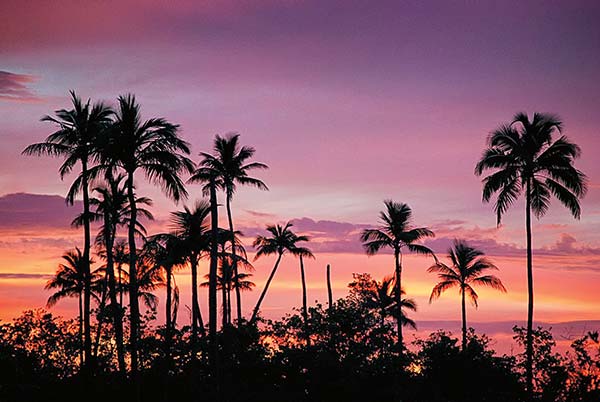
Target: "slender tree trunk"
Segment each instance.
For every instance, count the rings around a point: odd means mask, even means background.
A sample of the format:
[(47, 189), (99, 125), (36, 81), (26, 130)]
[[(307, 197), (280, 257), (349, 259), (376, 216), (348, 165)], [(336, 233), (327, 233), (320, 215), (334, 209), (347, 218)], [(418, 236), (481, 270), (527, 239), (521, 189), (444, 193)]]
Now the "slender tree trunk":
[(310, 336), (308, 332), (308, 322), (307, 299), (307, 290), (306, 285), (305, 274), (303, 258), (301, 254), (299, 258), (300, 262), (301, 279), (302, 287), (302, 313), (304, 324), (304, 329), (306, 340), (307, 347), (310, 345)]
[(166, 317), (165, 340), (165, 352), (167, 363), (170, 369), (171, 348), (172, 326), (172, 267), (168, 265), (165, 266), (166, 276)]
[(527, 249), (527, 268), (528, 290), (528, 311), (527, 326), (526, 349), (526, 377), (528, 397), (531, 402), (533, 399), (533, 338), (532, 334), (533, 328), (533, 313), (534, 303), (533, 280), (532, 253), (531, 211), (531, 199), (530, 195), (531, 187), (531, 180), (528, 178), (526, 189), (526, 219)]
[(131, 369), (133, 377), (134, 387), (139, 398), (139, 387), (137, 375), (139, 366), (138, 357), (138, 343), (139, 321), (139, 307), (136, 264), (137, 254), (135, 235), (135, 228), (137, 220), (137, 208), (135, 200), (133, 176), (132, 172), (128, 174), (127, 186), (128, 188), (128, 195), (130, 210), (130, 221), (128, 231), (129, 253), (129, 293), (130, 315), (130, 337), (131, 359)]
[(329, 309), (331, 309), (333, 305), (332, 285), (331, 284), (331, 269), (330, 264), (327, 264), (327, 287), (328, 297)]
[(210, 364), (213, 374), (217, 379), (217, 391), (219, 390), (220, 374), (219, 375), (218, 353), (217, 330), (218, 311), (217, 292), (218, 249), (218, 208), (215, 183), (211, 178), (210, 187), (211, 228), (210, 268), (209, 269), (209, 322)]
[(275, 274), (282, 257), (283, 253), (279, 253), (276, 262), (272, 271), (259, 298), (255, 307), (251, 318), (250, 323), (254, 323), (256, 319), (258, 313), (263, 300), (266, 294), (270, 284)]
[(239, 281), (237, 261), (236, 255), (235, 244), (235, 233), (234, 233), (232, 216), (231, 207), (231, 196), (227, 194), (226, 204), (230, 236), (232, 260), (233, 272), (235, 284), (234, 288), (235, 288), (236, 299), (237, 315), (238, 326), (241, 325), (242, 315), (241, 292), (238, 281)]
[(467, 339), (467, 334), (466, 313), (465, 293), (465, 289), (462, 285), (461, 293), (462, 315), (462, 349), (463, 353), (466, 349)]
[(397, 315), (398, 346), (400, 355), (404, 354), (403, 353), (403, 344), (402, 321), (402, 317), (401, 288), (401, 273), (402, 269), (400, 261), (400, 250), (396, 249), (394, 254), (395, 258), (396, 293)]
[(79, 350), (80, 368), (82, 368), (85, 364), (83, 348), (83, 305), (82, 294), (80, 291), (78, 300), (79, 308), (79, 339), (80, 345)]
[(81, 160), (82, 166), (82, 187), (84, 214), (83, 216), (84, 232), (84, 249), (83, 253), (84, 265), (84, 299), (83, 303), (84, 321), (84, 340), (85, 370), (90, 374), (92, 367), (92, 358), (90, 318), (91, 312), (91, 286), (90, 249), (91, 245), (90, 222), (89, 193), (87, 159), (87, 155)]
[(105, 219), (104, 227), (112, 227), (111, 231), (105, 233), (106, 242), (105, 246), (107, 255), (107, 264), (108, 284), (113, 326), (115, 333), (117, 353), (118, 367), (120, 374), (124, 377), (126, 374), (125, 355), (124, 348), (123, 331), (122, 308), (121, 304), (117, 300), (117, 292), (115, 276), (113, 251), (114, 243), (114, 236), (116, 232), (116, 226), (110, 224), (109, 220)]
[(194, 360), (197, 352), (197, 343), (199, 331), (204, 336), (204, 327), (201, 315), (198, 298), (197, 268), (198, 264), (197, 256), (193, 253), (190, 257), (192, 280), (192, 351)]
[(232, 284), (231, 281), (227, 283), (227, 319), (228, 325), (232, 325), (232, 314), (231, 295), (231, 288)]
[(108, 297), (108, 276), (105, 279), (105, 287), (102, 294), (97, 317), (97, 325), (95, 339), (93, 349), (93, 356), (94, 360), (97, 360), (100, 340), (103, 323), (104, 319), (103, 318), (103, 314), (106, 306), (106, 302)]
[(227, 318), (227, 289), (225, 284), (223, 283), (221, 288), (222, 308), (222, 330), (226, 327), (228, 323)]

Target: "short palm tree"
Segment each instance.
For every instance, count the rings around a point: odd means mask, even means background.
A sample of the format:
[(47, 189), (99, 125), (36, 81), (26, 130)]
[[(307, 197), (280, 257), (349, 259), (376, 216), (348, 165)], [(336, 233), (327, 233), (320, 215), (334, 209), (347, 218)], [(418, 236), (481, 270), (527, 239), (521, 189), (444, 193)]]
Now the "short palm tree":
[[(239, 145), (239, 134), (230, 134), (224, 137), (217, 135), (214, 141), (213, 154), (205, 153), (199, 153), (203, 158), (200, 162), (198, 168), (188, 181), (205, 183), (204, 192), (208, 194), (211, 180), (213, 180), (216, 187), (226, 193), (226, 205), (231, 244), (236, 243), (233, 237), (234, 229), (231, 208), (231, 202), (238, 185), (255, 187), (261, 190), (268, 190), (267, 186), (260, 180), (249, 176), (250, 171), (258, 169), (268, 169), (267, 165), (257, 162), (249, 162), (256, 150), (252, 147)], [(242, 311), (240, 287), (236, 285), (236, 302), (238, 323), (242, 318)], [(233, 257), (233, 267), (235, 278), (238, 278), (237, 260)], [(235, 248), (231, 251), (235, 253)]]
[(276, 254), (277, 258), (275, 264), (253, 311), (250, 323), (255, 322), (263, 300), (273, 279), (282, 258), (285, 253), (289, 253), (296, 256), (305, 255), (311, 252), (304, 247), (299, 246), (298, 243), (308, 241), (307, 236), (300, 236), (294, 233), (290, 228), (294, 225), (289, 222), (285, 225), (269, 225), (266, 229), (269, 233), (271, 237), (259, 236), (254, 241), (253, 245), (257, 250), (255, 260), (261, 257)]
[[(483, 202), (489, 202), (496, 193), (495, 209), (499, 226), (503, 214), (511, 207), (521, 194), (525, 195), (528, 296), (528, 317), (526, 347), (526, 379), (530, 400), (533, 394), (533, 339), (532, 335), (534, 298), (531, 235), (531, 212), (539, 219), (546, 213), (553, 195), (566, 207), (576, 219), (580, 219), (581, 211), (579, 200), (587, 192), (587, 177), (574, 167), (574, 162), (581, 154), (581, 149), (562, 134), (563, 124), (557, 116), (541, 113), (535, 113), (531, 121), (526, 113), (518, 113), (509, 124), (502, 125), (489, 135), (487, 146), (475, 168), (475, 174), (481, 177), (487, 170), (492, 172), (483, 179)], [(554, 135), (558, 133), (560, 137), (555, 140)]]
[(472, 286), (479, 285), (489, 287), (503, 292), (507, 292), (500, 279), (493, 275), (484, 275), (487, 270), (499, 270), (493, 263), (484, 257), (484, 252), (475, 248), (469, 246), (465, 241), (459, 240), (455, 240), (452, 248), (448, 249), (448, 257), (452, 265), (447, 265), (441, 262), (435, 264), (428, 268), (428, 272), (433, 273), (437, 273), (440, 281), (433, 289), (429, 301), (430, 303), (434, 300), (440, 297), (442, 293), (451, 288), (458, 287), (461, 296), (462, 318), (462, 349), (465, 350), (467, 341), (466, 304), (466, 295), (476, 308), (478, 307), (478, 296)]
[[(44, 142), (30, 145), (22, 152), (27, 155), (46, 155), (60, 157), (64, 157), (64, 161), (59, 169), (61, 179), (72, 171), (77, 162), (81, 164), (81, 173), (70, 188), (67, 197), (67, 202), (73, 204), (75, 197), (81, 192), (83, 199), (83, 215), (84, 237), (83, 260), (86, 278), (90, 278), (90, 266), (88, 262), (90, 258), (91, 239), (89, 213), (89, 168), (96, 155), (95, 144), (110, 123), (113, 112), (108, 106), (99, 102), (91, 105), (89, 100), (84, 104), (74, 91), (70, 90), (72, 109), (63, 109), (55, 111), (55, 116), (44, 116), (41, 121), (48, 121), (58, 126), (57, 130), (46, 138)], [(90, 307), (91, 295), (90, 283), (86, 283), (83, 296), (84, 351), (86, 362), (91, 362), (91, 357)]]
[(184, 205), (184, 210), (171, 213), (172, 234), (178, 238), (178, 246), (190, 265), (192, 280), (192, 343), (195, 344), (199, 330), (204, 335), (204, 326), (199, 305), (198, 292), (198, 266), (200, 259), (210, 252), (210, 227), (208, 220), (210, 213), (210, 204), (203, 199), (202, 201), (197, 201), (191, 209)]
[[(402, 307), (399, 311), (396, 307), (397, 299), (395, 294), (396, 290), (394, 276), (385, 276), (381, 282), (373, 281), (373, 286), (367, 295), (367, 307), (375, 309), (379, 312), (382, 326), (385, 322), (386, 317), (391, 316), (396, 318), (398, 311), (402, 313), (401, 320), (403, 326), (409, 326), (416, 330), (416, 323), (406, 315), (402, 309), (409, 309), (407, 310), (417, 311), (417, 307), (416, 302), (412, 299), (401, 298)], [(400, 294), (405, 295), (404, 289), (402, 289)]]
[(402, 253), (403, 249), (420, 254), (435, 256), (432, 250), (427, 247), (416, 242), (428, 237), (433, 237), (434, 233), (427, 228), (413, 228), (411, 225), (412, 211), (408, 205), (403, 203), (398, 203), (391, 200), (384, 201), (386, 210), (380, 212), (380, 218), (381, 224), (378, 228), (372, 229), (367, 229), (362, 232), (361, 240), (368, 255), (374, 255), (386, 248), (390, 249), (394, 252), (395, 270), (395, 274), (394, 281), (395, 285), (396, 307), (397, 311), (395, 315), (397, 323), (398, 339), (398, 344), (401, 351), (403, 347), (402, 320), (401, 280), (402, 266)]
[[(48, 298), (47, 307), (52, 307), (59, 301), (64, 298), (78, 298), (79, 315), (78, 319), (79, 323), (79, 339), (83, 347), (84, 341), (83, 329), (84, 325), (84, 315), (83, 300), (84, 290), (88, 283), (94, 282), (90, 279), (88, 282), (87, 266), (94, 262), (90, 261), (86, 264), (82, 251), (78, 248), (64, 253), (62, 257), (64, 262), (60, 264), (54, 276), (45, 285), (45, 290), (57, 290)], [(83, 364), (85, 360), (82, 347), (80, 355), (80, 362)]]
[(121, 168), (126, 173), (126, 185), (130, 208), (130, 220), (128, 233), (129, 253), (130, 318), (131, 370), (136, 374), (138, 370), (138, 350), (139, 312), (137, 274), (136, 223), (139, 219), (135, 200), (134, 181), (136, 172), (143, 172), (152, 183), (161, 187), (168, 197), (176, 201), (186, 197), (187, 193), (180, 175), (193, 170), (193, 164), (186, 155), (190, 152), (188, 143), (182, 140), (178, 133), (178, 126), (162, 118), (153, 118), (142, 120), (139, 104), (133, 94), (118, 97), (118, 109), (107, 140), (101, 146), (103, 169)]

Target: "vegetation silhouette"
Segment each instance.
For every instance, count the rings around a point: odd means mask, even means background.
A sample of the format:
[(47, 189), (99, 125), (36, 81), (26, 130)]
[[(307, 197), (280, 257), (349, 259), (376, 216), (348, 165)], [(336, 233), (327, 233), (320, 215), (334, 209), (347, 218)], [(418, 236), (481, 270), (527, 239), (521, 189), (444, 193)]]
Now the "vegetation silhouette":
[[(319, 401), (323, 400), (458, 401), (597, 401), (600, 397), (600, 347), (598, 332), (592, 331), (573, 340), (568, 354), (555, 353), (556, 344), (549, 329), (532, 327), (533, 305), (531, 211), (539, 218), (547, 211), (552, 194), (578, 219), (581, 214), (579, 200), (587, 190), (587, 178), (572, 165), (581, 150), (564, 136), (553, 139), (563, 124), (553, 115), (534, 114), (532, 121), (523, 112), (493, 133), (474, 173), (492, 172), (483, 179), (483, 199), (487, 202), (496, 194), (497, 224), (522, 192), (526, 199), (528, 300), (528, 328), (514, 327), (514, 339), (525, 351), (514, 356), (500, 355), (491, 348), (491, 340), (467, 327), (466, 297), (477, 307), (476, 285), (506, 291), (500, 279), (486, 272), (498, 268), (465, 240), (456, 240), (448, 253), (450, 264), (441, 263), (425, 241), (435, 235), (428, 227), (413, 227), (409, 205), (385, 199), (379, 226), (361, 231), (360, 240), (368, 256), (390, 250), (394, 257), (394, 273), (377, 281), (368, 273), (355, 273), (345, 296), (334, 301), (330, 264), (326, 266), (327, 305), (309, 304), (305, 261), (316, 256), (306, 245), (310, 237), (295, 233), (291, 222), (269, 225), (254, 241), (254, 261), (273, 254), (277, 258), (247, 322), (242, 315), (242, 292), (253, 291), (252, 267), (240, 231), (236, 231), (231, 206), (237, 187), (246, 185), (267, 191), (266, 183), (249, 175), (268, 166), (253, 160), (255, 148), (241, 145), (239, 133), (214, 137), (212, 153), (202, 152), (197, 166), (188, 158), (191, 146), (180, 137), (179, 126), (161, 118), (141, 119), (141, 107), (134, 95), (119, 96), (115, 111), (103, 103), (84, 102), (71, 90), (72, 108), (42, 119), (58, 125), (58, 130), (40, 143), (28, 146), (22, 153), (65, 157), (59, 171), (61, 179), (81, 163), (81, 168), (66, 197), (69, 204), (81, 193), (84, 210), (74, 218), (73, 225), (84, 227), (83, 248), (67, 251), (45, 289), (53, 291), (47, 303), (49, 308), (62, 298), (78, 298), (78, 317), (70, 321), (41, 310), (26, 311), (10, 323), (0, 323), (0, 400), (124, 400)], [(408, 343), (403, 336), (403, 326), (415, 327), (416, 300), (407, 297), (402, 284), (402, 256), (407, 252), (433, 256), (435, 263), (427, 269), (441, 280), (432, 290), (430, 303), (451, 287), (458, 287), (461, 295), (462, 324), (460, 341), (442, 330)], [(285, 253), (299, 258), (302, 305), (277, 321), (260, 315), (261, 307)], [(185, 183), (200, 183), (204, 199), (171, 213), (169, 232), (147, 235), (144, 221), (153, 219), (150, 198), (138, 194), (135, 181), (141, 173), (176, 203), (189, 196)], [(183, 268), (191, 271), (192, 294), (189, 324), (178, 325), (179, 291), (174, 274)], [(201, 316), (199, 287), (208, 287), (208, 323)], [(94, 250), (103, 265), (95, 266), (90, 257), (92, 223), (98, 227)], [(156, 324), (161, 302), (156, 293), (165, 289), (164, 324)], [(218, 227), (220, 206), (226, 207), (227, 228)], [(208, 272), (198, 284), (202, 260), (209, 260)], [(236, 299), (236, 320), (232, 319), (232, 291)], [(218, 204), (217, 191), (225, 193), (225, 205)], [(220, 329), (218, 323), (219, 293), (221, 304)]]

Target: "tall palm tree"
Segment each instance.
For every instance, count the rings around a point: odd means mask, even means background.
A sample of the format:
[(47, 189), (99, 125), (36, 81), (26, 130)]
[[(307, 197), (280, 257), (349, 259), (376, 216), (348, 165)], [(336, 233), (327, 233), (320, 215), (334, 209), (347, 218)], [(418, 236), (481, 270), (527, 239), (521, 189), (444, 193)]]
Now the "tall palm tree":
[[(60, 264), (54, 276), (45, 285), (45, 290), (57, 290), (47, 299), (47, 307), (52, 307), (59, 301), (64, 298), (70, 298), (77, 297), (79, 310), (78, 320), (79, 324), (79, 337), (82, 347), (84, 343), (84, 314), (83, 302), (84, 292), (87, 286), (93, 282), (88, 278), (87, 267), (94, 262), (90, 261), (86, 263), (82, 251), (78, 248), (65, 253), (62, 257), (64, 262)], [(80, 348), (80, 364), (83, 366), (86, 357), (83, 352), (84, 348)]]
[(162, 118), (153, 118), (143, 121), (140, 112), (140, 106), (132, 94), (118, 97), (119, 106), (107, 141), (102, 144), (102, 158), (105, 169), (121, 168), (127, 174), (126, 183), (130, 209), (130, 220), (128, 233), (129, 253), (130, 319), (131, 369), (134, 374), (134, 382), (137, 383), (138, 359), (139, 306), (138, 300), (136, 236), (136, 223), (139, 218), (135, 200), (134, 181), (136, 172), (143, 172), (152, 183), (160, 186), (167, 196), (176, 201), (186, 197), (187, 193), (180, 175), (193, 170), (193, 163), (186, 156), (190, 152), (188, 143), (182, 140), (178, 133), (178, 126)]
[[(579, 146), (569, 140), (562, 132), (563, 125), (558, 117), (550, 114), (534, 113), (532, 120), (524, 113), (517, 113), (511, 123), (505, 124), (494, 130), (488, 138), (487, 146), (475, 168), (475, 174), (481, 177), (487, 170), (492, 172), (483, 179), (483, 202), (489, 202), (493, 196), (497, 195), (494, 209), (497, 215), (497, 224), (500, 225), (502, 216), (521, 194), (525, 194), (528, 299), (528, 309), (526, 347), (526, 380), (530, 400), (533, 396), (533, 339), (532, 334), (534, 301), (531, 232), (531, 212), (539, 219), (546, 213), (553, 195), (567, 208), (576, 219), (580, 219), (581, 211), (579, 200), (587, 192), (587, 177), (574, 167), (574, 161), (582, 154)], [(561, 135), (558, 139), (554, 139), (555, 134)]]
[[(211, 179), (217, 188), (225, 192), (228, 223), (231, 237), (230, 241), (233, 246), (235, 242), (233, 221), (231, 209), (231, 202), (238, 185), (246, 185), (255, 187), (261, 190), (268, 190), (267, 186), (260, 180), (249, 176), (250, 171), (258, 169), (268, 169), (267, 165), (257, 162), (249, 162), (256, 150), (252, 147), (239, 145), (239, 134), (230, 134), (224, 137), (216, 135), (213, 147), (214, 154), (200, 153), (203, 158), (199, 163), (199, 167), (190, 178), (190, 182), (198, 182), (205, 183), (204, 191), (208, 194)], [(237, 320), (241, 324), (242, 311), (240, 287), (236, 287)], [(233, 261), (234, 276), (238, 275), (237, 263), (234, 256)], [(235, 247), (232, 252), (235, 253)]]
[[(71, 172), (77, 163), (81, 163), (81, 173), (71, 186), (66, 199), (68, 204), (73, 204), (75, 197), (81, 192), (83, 199), (84, 233), (83, 261), (86, 280), (90, 279), (90, 267), (89, 263), (91, 243), (89, 212), (89, 168), (96, 155), (95, 143), (111, 121), (112, 110), (101, 102), (91, 104), (89, 99), (85, 104), (74, 92), (70, 90), (72, 109), (62, 109), (55, 111), (55, 116), (44, 116), (41, 121), (48, 121), (58, 126), (58, 130), (49, 135), (43, 142), (30, 145), (24, 149), (23, 154), (30, 155), (45, 155), (65, 158), (59, 169), (61, 179)], [(87, 282), (83, 290), (83, 316), (84, 338), (84, 351), (86, 364), (91, 362), (91, 343), (90, 320), (91, 284)]]
[[(307, 248), (303, 248), (297, 251), (296, 255), (299, 257), (301, 278), (302, 292), (302, 313), (304, 324), (305, 329), (305, 333), (307, 345), (310, 343), (310, 336), (308, 330), (308, 318), (307, 295), (307, 290), (305, 274), (304, 263), (304, 258), (315, 258), (312, 252)], [(309, 238), (305, 237), (308, 242)]]
[(204, 337), (204, 327), (198, 297), (198, 266), (200, 259), (210, 252), (210, 229), (207, 221), (210, 213), (210, 204), (204, 200), (196, 202), (192, 209), (185, 206), (183, 211), (171, 212), (172, 233), (179, 239), (179, 244), (186, 259), (190, 265), (192, 278), (192, 344), (195, 345), (199, 330)]
[[(106, 174), (105, 182), (100, 182), (91, 190), (94, 195), (90, 199), (90, 205), (95, 208), (90, 214), (90, 220), (102, 222), (96, 239), (96, 244), (100, 249), (100, 255), (106, 260), (107, 294), (110, 300), (110, 311), (115, 331), (119, 369), (122, 375), (126, 373), (123, 333), (122, 309), (117, 300), (117, 284), (114, 267), (114, 245), (118, 227), (129, 225), (131, 210), (129, 203), (126, 186), (124, 182), (125, 176), (121, 174), (114, 178), (110, 169)], [(142, 207), (152, 205), (152, 201), (146, 197), (139, 197), (135, 199), (137, 205), (138, 214), (152, 220), (153, 216), (148, 210)], [(143, 224), (139, 221), (135, 223), (137, 234), (143, 237), (146, 232)], [(73, 225), (80, 226), (83, 221), (83, 213), (73, 221)], [(103, 306), (105, 301), (103, 297)]]
[(285, 225), (270, 225), (265, 229), (270, 233), (270, 237), (258, 236), (252, 245), (258, 250), (255, 256), (255, 260), (261, 257), (276, 254), (277, 258), (275, 264), (253, 311), (250, 323), (254, 323), (256, 319), (263, 300), (273, 279), (282, 258), (285, 253), (289, 253), (295, 256), (306, 255), (311, 252), (304, 247), (298, 246), (298, 243), (309, 241), (308, 237), (295, 234), (290, 228), (294, 225), (289, 222)]
[(475, 285), (487, 286), (505, 293), (506, 290), (500, 279), (493, 275), (484, 275), (487, 270), (499, 270), (493, 263), (484, 257), (484, 252), (475, 248), (471, 247), (463, 240), (455, 240), (452, 248), (448, 249), (448, 257), (451, 262), (450, 266), (440, 262), (428, 268), (428, 272), (438, 274), (440, 282), (434, 286), (429, 301), (430, 303), (434, 300), (439, 298), (443, 292), (454, 287), (458, 287), (461, 296), (462, 318), (462, 349), (465, 350), (467, 329), (466, 318), (466, 296), (468, 296), (472, 304), (477, 308), (478, 306), (478, 296), (473, 287)]
[(434, 233), (427, 228), (415, 228), (411, 227), (412, 210), (407, 204), (395, 202), (391, 200), (384, 200), (386, 210), (380, 212), (380, 227), (373, 229), (367, 229), (362, 232), (361, 236), (361, 240), (368, 256), (374, 255), (386, 248), (390, 248), (394, 252), (395, 270), (395, 276), (394, 281), (396, 288), (395, 294), (396, 298), (396, 314), (398, 337), (398, 343), (401, 354), (403, 349), (402, 318), (401, 282), (402, 264), (402, 253), (403, 249), (419, 254), (435, 256), (432, 250), (423, 245), (414, 243), (426, 237), (433, 237)]

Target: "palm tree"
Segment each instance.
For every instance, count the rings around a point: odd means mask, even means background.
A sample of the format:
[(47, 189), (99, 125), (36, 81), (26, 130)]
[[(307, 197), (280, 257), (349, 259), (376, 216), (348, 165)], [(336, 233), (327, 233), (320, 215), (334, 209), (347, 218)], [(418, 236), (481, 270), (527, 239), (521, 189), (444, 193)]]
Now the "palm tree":
[[(58, 268), (54, 276), (45, 285), (46, 290), (57, 290), (47, 299), (47, 307), (50, 308), (63, 298), (67, 298), (78, 297), (79, 314), (78, 318), (79, 324), (79, 339), (82, 346), (84, 343), (84, 315), (83, 298), (86, 287), (92, 281), (87, 278), (86, 266), (88, 266), (94, 261), (90, 261), (86, 264), (82, 251), (78, 248), (64, 253), (62, 257), (64, 263), (59, 264)], [(80, 364), (83, 366), (85, 359), (83, 351), (84, 347), (80, 351)]]
[(432, 250), (423, 245), (414, 243), (426, 237), (433, 237), (434, 233), (427, 228), (413, 228), (411, 225), (412, 211), (408, 205), (403, 203), (397, 203), (391, 200), (384, 200), (386, 210), (380, 212), (380, 218), (381, 224), (378, 228), (372, 229), (367, 229), (362, 232), (361, 240), (368, 256), (376, 254), (384, 248), (391, 248), (394, 254), (395, 266), (395, 276), (394, 281), (396, 288), (396, 314), (398, 337), (398, 343), (401, 353), (403, 348), (402, 319), (401, 281), (402, 265), (402, 250), (405, 249), (412, 252), (420, 254), (435, 256)]
[[(84, 104), (74, 91), (70, 91), (72, 106), (71, 110), (61, 109), (56, 111), (54, 116), (44, 116), (42, 120), (56, 124), (58, 129), (47, 137), (44, 142), (30, 145), (22, 152), (27, 155), (46, 155), (65, 158), (59, 170), (61, 179), (71, 172), (77, 163), (81, 163), (81, 173), (71, 186), (66, 197), (67, 203), (72, 205), (76, 196), (82, 192), (84, 220), (83, 218), (84, 234), (83, 261), (86, 280), (90, 279), (90, 267), (89, 263), (91, 243), (89, 211), (90, 206), (88, 189), (89, 175), (89, 166), (96, 156), (95, 144), (98, 138), (109, 124), (113, 113), (111, 109), (101, 102), (91, 105), (89, 100)], [(91, 296), (90, 282), (86, 282), (83, 291), (84, 352), (86, 364), (91, 362), (90, 302)]]
[[(232, 245), (235, 243), (233, 221), (231, 209), (231, 202), (238, 185), (248, 185), (263, 190), (268, 190), (267, 186), (260, 180), (249, 176), (249, 171), (257, 169), (268, 169), (267, 165), (257, 162), (247, 162), (256, 153), (253, 147), (239, 145), (239, 134), (230, 134), (224, 137), (217, 135), (214, 141), (214, 154), (200, 153), (203, 158), (200, 162), (199, 167), (188, 181), (205, 183), (204, 192), (208, 194), (211, 180), (217, 188), (225, 192), (226, 196), (226, 205), (229, 228), (231, 237), (230, 241)], [(236, 286), (237, 319), (241, 324), (242, 314), (240, 287)], [(234, 255), (233, 262), (234, 274), (237, 279), (238, 272), (236, 259)], [(232, 252), (235, 253), (235, 247)]]
[[(115, 331), (119, 369), (123, 376), (126, 372), (123, 334), (122, 309), (117, 300), (117, 284), (114, 267), (114, 244), (118, 227), (129, 225), (131, 210), (124, 181), (125, 176), (121, 174), (114, 178), (110, 169), (106, 176), (106, 183), (100, 183), (92, 189), (92, 193), (98, 196), (90, 198), (90, 205), (96, 208), (90, 215), (90, 219), (94, 221), (100, 221), (102, 224), (96, 237), (96, 244), (100, 249), (100, 253), (106, 260), (107, 291), (110, 299), (110, 310)], [(137, 206), (138, 214), (152, 220), (154, 216), (147, 210), (141, 206), (152, 206), (152, 201), (146, 197), (139, 197), (135, 199)], [(139, 221), (135, 223), (137, 234), (143, 237), (146, 232), (144, 227)], [(73, 221), (73, 225), (78, 226), (83, 223), (83, 213)]]
[(197, 201), (192, 209), (185, 206), (183, 211), (171, 212), (172, 233), (178, 238), (180, 247), (187, 261), (190, 265), (192, 278), (192, 344), (195, 345), (198, 335), (198, 330), (204, 336), (204, 327), (198, 300), (198, 266), (200, 259), (210, 252), (210, 234), (209, 225), (207, 221), (210, 213), (210, 204), (204, 200)]
[(484, 257), (484, 252), (475, 248), (471, 247), (463, 240), (455, 240), (452, 248), (448, 249), (448, 257), (451, 262), (451, 266), (439, 262), (428, 268), (428, 272), (433, 273), (437, 273), (440, 281), (433, 289), (429, 301), (430, 303), (434, 300), (439, 298), (443, 292), (454, 287), (458, 287), (461, 296), (462, 316), (462, 349), (465, 350), (467, 329), (466, 318), (466, 306), (465, 301), (467, 294), (473, 306), (478, 307), (478, 296), (472, 285), (480, 285), (490, 287), (505, 293), (507, 291), (499, 278), (493, 275), (482, 275), (487, 270), (499, 270), (493, 263)]
[(142, 171), (151, 182), (161, 187), (168, 197), (176, 201), (188, 196), (180, 174), (193, 171), (193, 164), (186, 156), (190, 152), (188, 143), (182, 140), (178, 134), (178, 127), (162, 118), (153, 118), (143, 121), (141, 117), (140, 106), (132, 94), (118, 97), (119, 107), (107, 141), (102, 144), (102, 158), (105, 169), (122, 168), (126, 174), (126, 183), (130, 209), (130, 220), (128, 233), (129, 253), (130, 318), (131, 369), (134, 374), (138, 372), (138, 347), (137, 343), (139, 328), (139, 307), (138, 298), (136, 238), (136, 224), (138, 217), (135, 199), (134, 184), (135, 172)]
[[(310, 336), (308, 330), (308, 319), (307, 296), (307, 289), (305, 275), (304, 262), (304, 258), (315, 258), (312, 252), (307, 248), (303, 248), (301, 249), (297, 249), (296, 255), (299, 257), (301, 278), (302, 292), (302, 313), (304, 324), (305, 329), (304, 329), (306, 338), (307, 346), (310, 342)], [(305, 236), (306, 242), (310, 239)]]
[(309, 240), (306, 236), (299, 236), (292, 232), (291, 228), (293, 224), (289, 222), (284, 226), (280, 225), (270, 225), (265, 229), (270, 233), (271, 237), (259, 236), (254, 241), (253, 246), (258, 250), (255, 256), (255, 260), (261, 257), (276, 254), (277, 258), (275, 264), (253, 311), (250, 323), (254, 323), (257, 317), (262, 302), (266, 294), (270, 284), (276, 272), (282, 258), (285, 253), (289, 253), (296, 256), (307, 255), (311, 252), (303, 247), (296, 245), (301, 242), (305, 242)]
[[(579, 146), (569, 140), (562, 132), (563, 125), (558, 117), (550, 114), (535, 113), (532, 120), (524, 113), (517, 113), (511, 123), (502, 125), (489, 136), (487, 146), (475, 168), (475, 175), (480, 176), (487, 171), (493, 171), (483, 181), (483, 201), (488, 202), (497, 193), (494, 209), (497, 215), (497, 224), (500, 225), (502, 216), (521, 194), (525, 193), (526, 207), (527, 268), (528, 288), (528, 318), (526, 346), (526, 380), (530, 400), (533, 396), (533, 339), (532, 334), (534, 297), (531, 235), (531, 212), (539, 219), (546, 213), (553, 195), (567, 208), (576, 219), (580, 219), (581, 211), (579, 200), (587, 192), (587, 177), (574, 167), (574, 161), (582, 154)], [(554, 141), (556, 133), (561, 136)]]
[[(388, 315), (396, 318), (398, 311), (400, 311), (402, 324), (404, 326), (409, 326), (416, 330), (416, 324), (412, 319), (408, 318), (403, 311), (396, 308), (397, 298), (395, 293), (396, 291), (394, 276), (385, 276), (381, 282), (373, 280), (372, 286), (368, 291), (366, 295), (366, 301), (367, 307), (375, 309), (379, 312), (382, 328)], [(416, 302), (412, 299), (401, 298), (401, 302), (402, 308), (414, 311), (417, 311), (417, 307)], [(401, 295), (406, 295), (404, 289), (401, 289)]]

